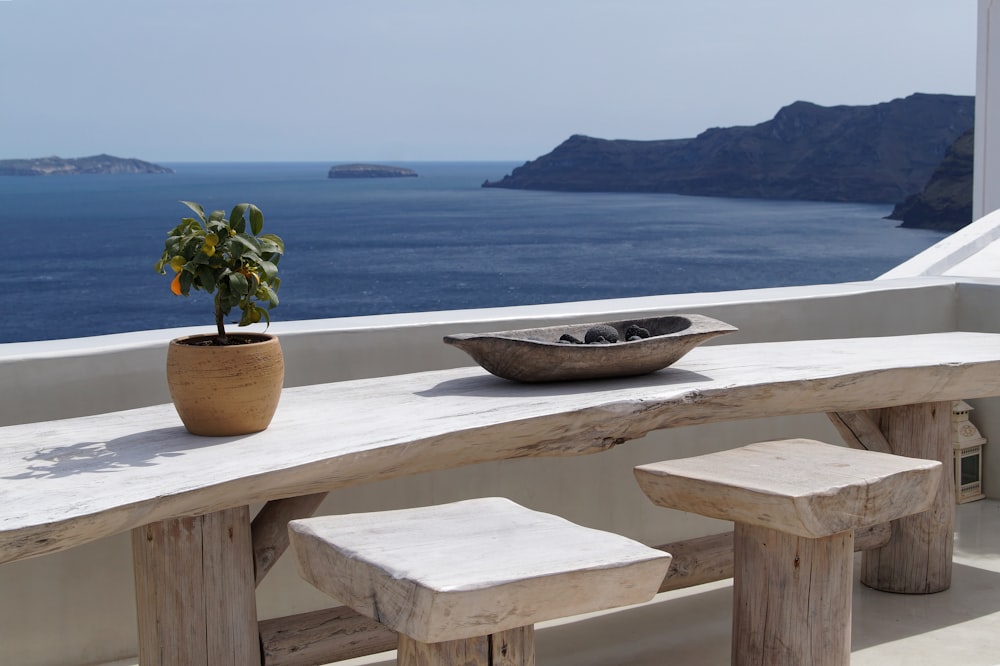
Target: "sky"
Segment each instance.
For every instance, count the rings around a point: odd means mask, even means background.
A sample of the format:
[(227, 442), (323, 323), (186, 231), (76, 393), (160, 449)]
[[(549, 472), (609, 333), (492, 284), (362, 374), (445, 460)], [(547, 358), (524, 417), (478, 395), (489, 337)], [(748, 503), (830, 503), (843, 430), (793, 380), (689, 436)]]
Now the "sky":
[(711, 127), (758, 124), (797, 99), (824, 105), (874, 104), (918, 92), (972, 95), (975, 91), (976, 0), (131, 0), (0, 0), (0, 158), (75, 157), (105, 153), (157, 162), (212, 161), (318, 161), (529, 160), (546, 153), (573, 134), (640, 140), (692, 137)]

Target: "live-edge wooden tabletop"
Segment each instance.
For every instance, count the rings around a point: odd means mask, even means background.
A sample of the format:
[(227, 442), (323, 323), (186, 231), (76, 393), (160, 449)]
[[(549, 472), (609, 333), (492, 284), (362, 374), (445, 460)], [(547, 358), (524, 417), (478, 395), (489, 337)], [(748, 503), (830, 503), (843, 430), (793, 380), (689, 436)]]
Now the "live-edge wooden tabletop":
[(737, 419), (862, 409), (1000, 395), (1000, 334), (951, 332), (922, 335), (706, 346), (693, 350), (672, 367), (641, 377), (544, 384), (519, 384), (491, 376), (478, 366), (285, 389), (275, 419), (266, 431), (243, 437), (204, 438), (186, 433), (171, 405), (0, 428), (0, 563), (55, 552), (169, 517), (200, 514), (259, 501), (301, 495), (433, 470), (516, 457), (578, 455), (604, 450), (657, 429)]

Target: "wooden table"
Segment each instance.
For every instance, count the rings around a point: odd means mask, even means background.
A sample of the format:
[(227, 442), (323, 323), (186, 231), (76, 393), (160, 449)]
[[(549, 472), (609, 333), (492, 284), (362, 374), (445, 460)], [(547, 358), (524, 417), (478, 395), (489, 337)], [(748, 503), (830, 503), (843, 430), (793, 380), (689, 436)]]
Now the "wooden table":
[[(267, 431), (246, 437), (199, 438), (184, 431), (170, 405), (64, 420), (0, 428), (0, 563), (63, 550), (130, 529), (133, 534), (142, 665), (260, 663), (254, 585), (284, 548), (284, 522), (314, 509), (322, 493), (336, 488), (475, 463), (520, 457), (581, 455), (605, 450), (658, 429), (728, 420), (827, 412), (851, 444), (951, 463), (950, 401), (1000, 395), (1000, 334), (952, 332), (910, 336), (709, 346), (694, 350), (671, 368), (644, 377), (544, 385), (521, 385), (498, 379), (475, 367), (286, 389), (275, 420)], [(928, 535), (936, 550), (928, 554), (920, 592), (946, 588), (949, 583), (954, 497), (948, 473), (936, 503), (912, 529), (894, 530), (891, 542), (876, 554), (872, 581), (908, 584), (914, 566), (906, 563), (915, 531)], [(267, 505), (250, 528), (249, 503), (299, 497)]]

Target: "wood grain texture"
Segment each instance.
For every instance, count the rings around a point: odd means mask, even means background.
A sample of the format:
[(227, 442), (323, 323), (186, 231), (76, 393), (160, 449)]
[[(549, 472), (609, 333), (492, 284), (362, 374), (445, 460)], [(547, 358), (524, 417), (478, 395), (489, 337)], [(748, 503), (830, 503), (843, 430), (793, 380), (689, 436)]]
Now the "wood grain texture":
[(396, 649), (398, 639), (395, 632), (345, 606), (339, 606), (334, 608), (259, 621), (259, 627), (264, 666), (315, 666), (378, 653)]
[(880, 428), (893, 451), (900, 455), (944, 460), (944, 471), (930, 510), (894, 521), (892, 538), (886, 546), (865, 553), (862, 558), (861, 581), (867, 586), (884, 591), (902, 593), (932, 593), (949, 589), (951, 581), (955, 503), (952, 444), (950, 428), (951, 401), (883, 409), (878, 414)]
[(550, 385), (522, 385), (501, 380), (476, 367), (286, 389), (274, 420), (267, 431), (244, 437), (202, 439), (185, 432), (170, 405), (51, 422), (0, 427), (0, 562), (55, 552), (170, 517), (203, 514), (242, 504), (315, 493), (368, 482), (494, 460), (532, 456), (566, 456), (599, 452), (658, 429), (768, 416), (848, 411), (1000, 395), (1000, 334), (956, 332), (909, 336), (708, 346), (693, 350), (673, 367), (642, 377)]
[[(201, 568), (202, 519), (195, 517), (162, 521), (134, 530), (132, 538), (139, 640), (138, 649), (143, 666), (166, 666), (177, 663), (207, 664), (207, 621), (201, 596), (203, 577)], [(164, 640), (164, 636), (184, 636), (184, 642)]]
[(530, 625), (496, 633), (490, 635), (490, 648), (491, 666), (535, 666), (535, 655), (534, 626)]
[(466, 639), (433, 643), (423, 643), (401, 634), (399, 639), (396, 666), (490, 666), (489, 657), (489, 636), (477, 636)]
[(853, 532), (849, 531), (817, 539), (804, 538), (763, 527), (737, 524), (734, 535), (735, 557), (732, 660), (733, 666), (848, 666), (850, 662), (851, 620), (851, 587), (853, 580)]
[(253, 547), (253, 556), (256, 585), (260, 585), (264, 578), (288, 547), (289, 542), (287, 524), (291, 520), (312, 516), (329, 493), (315, 493), (315, 494), (269, 501), (258, 513), (251, 524)]
[(846, 444), (853, 448), (863, 449), (887, 453), (892, 453), (891, 447), (878, 427), (877, 410), (859, 410), (859, 411), (828, 413), (828, 416)]
[(653, 598), (669, 567), (670, 555), (620, 536), (576, 525), (558, 517), (529, 510), (503, 498), (485, 498), (429, 507), (336, 516), (326, 516), (291, 522), (289, 528), (301, 576), (315, 587), (390, 628), (426, 644), (469, 638), (577, 614), (645, 602)]
[(397, 658), (397, 666), (535, 666), (534, 633), (534, 626), (520, 627), (486, 636), (479, 636), (468, 639), (426, 644), (400, 634)]
[(729, 578), (733, 576), (733, 532), (727, 532), (718, 534), (694, 538), (657, 546), (657, 548), (672, 555), (671, 565), (659, 589), (662, 592)]
[(134, 530), (133, 537), (140, 661), (145, 666), (247, 666), (261, 663), (250, 545), (249, 508), (244, 506), (203, 516), (165, 520)]
[(847, 448), (804, 439), (788, 439), (754, 444), (710, 454), (637, 466), (634, 473), (642, 489), (655, 504), (715, 518), (762, 526), (805, 537), (816, 538), (879, 523), (926, 510), (934, 502), (942, 475), (942, 464), (936, 460), (926, 460)]
[[(663, 592), (726, 579), (733, 577), (734, 556), (733, 549), (733, 531), (678, 541), (655, 547), (672, 555), (671, 565), (658, 591)], [(891, 536), (891, 523), (880, 523), (872, 526), (856, 529), (854, 542), (855, 552), (879, 548), (887, 544)]]

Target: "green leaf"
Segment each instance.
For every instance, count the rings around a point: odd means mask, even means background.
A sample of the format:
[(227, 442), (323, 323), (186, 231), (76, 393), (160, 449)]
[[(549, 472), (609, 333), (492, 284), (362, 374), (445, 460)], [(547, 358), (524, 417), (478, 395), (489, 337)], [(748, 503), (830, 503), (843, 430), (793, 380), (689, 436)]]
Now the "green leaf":
[(241, 300), (239, 296), (232, 293), (228, 283), (229, 282), (221, 281), (218, 284), (218, 293), (216, 296), (216, 301), (224, 315), (228, 315), (232, 308), (238, 304)]
[(230, 218), (229, 227), (238, 233), (244, 233), (246, 229), (246, 220), (242, 215), (234, 219)]
[(229, 275), (228, 282), (230, 290), (235, 294), (239, 294), (240, 297), (244, 297), (250, 293), (249, 283), (246, 277), (242, 273), (234, 272)]
[(225, 220), (213, 220), (208, 223), (207, 228), (208, 232), (214, 233), (221, 238), (228, 236), (228, 230), (229, 228)]
[(263, 274), (262, 279), (265, 282), (270, 282), (277, 277), (278, 270), (276, 265), (270, 261), (262, 260), (257, 264)]
[(256, 206), (252, 204), (249, 204), (249, 213), (251, 230), (254, 236), (260, 234), (262, 230), (264, 222), (262, 211)]
[[(258, 237), (258, 241), (260, 246), (261, 255), (273, 255), (280, 256), (285, 251), (282, 243), (272, 235), (269, 234)], [(277, 263), (276, 259), (273, 260)]]
[(185, 296), (188, 296), (193, 282), (194, 276), (191, 272), (184, 270), (180, 272), (179, 283), (181, 294)]
[(245, 203), (241, 203), (234, 206), (229, 216), (229, 226), (235, 229), (239, 221), (243, 221), (245, 211), (250, 204)]
[(188, 217), (182, 219), (180, 225), (179, 223), (171, 233), (173, 235), (183, 235), (196, 232), (202, 229), (202, 225), (197, 219)]
[(269, 308), (277, 306), (279, 302), (278, 297), (274, 290), (267, 285), (263, 285), (258, 289), (257, 294), (261, 299), (267, 303), (266, 307)]
[(241, 244), (248, 250), (258, 255), (260, 251), (260, 246), (257, 239), (244, 233), (239, 233), (230, 239), (232, 242)]
[(212, 293), (215, 289), (217, 281), (215, 273), (209, 266), (203, 265), (197, 267), (196, 272), (198, 280), (198, 286), (209, 293)]
[(190, 260), (190, 262), (196, 265), (209, 265), (212, 259), (200, 252), (197, 252)]
[(181, 239), (182, 244), (178, 246), (176, 254), (182, 255), (189, 260), (193, 258), (199, 251), (202, 244), (201, 238), (197, 236), (188, 236)]
[(184, 201), (180, 202), (196, 213), (202, 222), (206, 221), (205, 213), (203, 207), (199, 204), (194, 202)]

